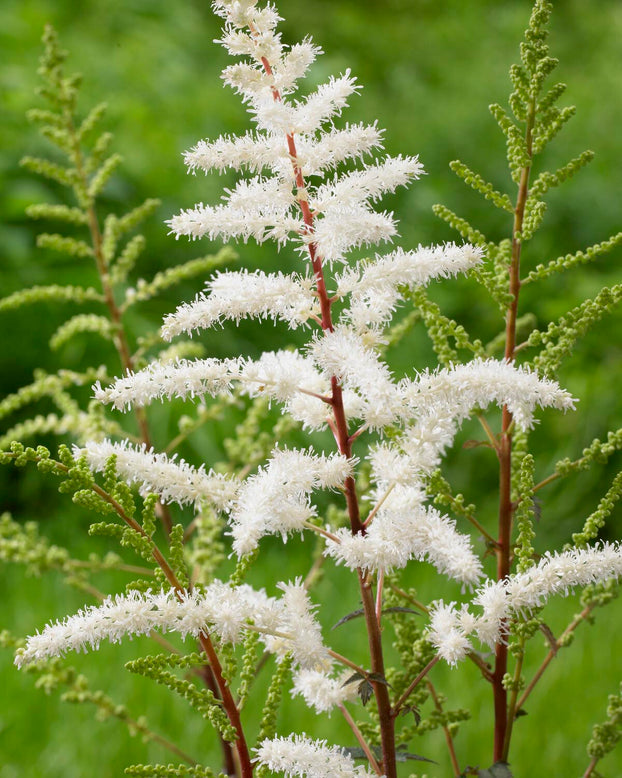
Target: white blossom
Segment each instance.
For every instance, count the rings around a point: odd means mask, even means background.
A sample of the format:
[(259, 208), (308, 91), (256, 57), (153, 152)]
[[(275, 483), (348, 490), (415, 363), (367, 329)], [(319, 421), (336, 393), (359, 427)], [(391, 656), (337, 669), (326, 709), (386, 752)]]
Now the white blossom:
[(465, 604), (458, 609), (454, 603), (445, 604), (441, 601), (434, 606), (428, 638), (439, 650), (440, 655), (452, 664), (460, 660), (460, 646), (463, 646), (463, 656), (468, 649), (468, 634), (476, 635), (481, 642), (491, 647), (505, 638), (505, 622), (515, 615), (529, 615), (533, 610), (544, 606), (551, 596), (560, 594), (566, 596), (576, 588), (622, 577), (622, 543), (604, 543), (592, 548), (572, 549), (559, 553), (547, 553), (529, 570), (511, 575), (500, 581), (488, 580), (476, 592), (471, 602), (472, 611)]
[(483, 360), (478, 358), (464, 365), (457, 365), (434, 372), (423, 372), (413, 381), (403, 381), (401, 387), (404, 399), (415, 415), (428, 410), (433, 413), (438, 409), (443, 414), (446, 409), (453, 409), (451, 415), (457, 421), (465, 420), (473, 408), (495, 402), (500, 406), (506, 405), (511, 413), (517, 426), (524, 430), (533, 427), (533, 415), (536, 407), (553, 407), (565, 411), (574, 408), (574, 399), (554, 381), (540, 377), (527, 366), (516, 366), (509, 362), (502, 362), (491, 359)]
[[(314, 614), (314, 610), (301, 583), (280, 584), (284, 593), (281, 598), (269, 597), (264, 590), (256, 590), (247, 585), (234, 587), (217, 580), (208, 585), (203, 593), (166, 591), (154, 592), (133, 592), (106, 598), (100, 605), (87, 607), (61, 621), (47, 625), (41, 632), (29, 637), (25, 647), (16, 654), (15, 662), (19, 667), (54, 656), (62, 656), (70, 651), (97, 650), (103, 641), (118, 643), (125, 637), (146, 635), (156, 630), (166, 633), (175, 632), (184, 639), (212, 633), (225, 641), (235, 643), (249, 626), (260, 633), (267, 649), (281, 656), (292, 653), (297, 668), (322, 670), (330, 666), (330, 657), (322, 642), (320, 628)], [(301, 624), (307, 633), (300, 631)]]
[(174, 313), (165, 317), (161, 335), (166, 341), (183, 332), (190, 334), (195, 330), (208, 328), (226, 319), (238, 321), (244, 317), (281, 319), (294, 328), (306, 323), (310, 316), (317, 316), (319, 312), (317, 297), (313, 293), (314, 280), (310, 278), (280, 273), (267, 274), (262, 272), (235, 271), (219, 273), (206, 285), (207, 294), (200, 294), (193, 303), (184, 303)]
[(351, 756), (347, 755), (338, 746), (328, 746), (325, 740), (314, 740), (304, 735), (293, 734), (286, 737), (279, 737), (263, 740), (256, 749), (257, 759), (260, 764), (275, 772), (282, 772), (287, 776), (296, 776), (300, 778), (372, 778), (373, 774), (361, 766), (356, 766)]
[(303, 531), (306, 522), (317, 514), (310, 500), (310, 494), (318, 488), (338, 488), (352, 472), (355, 461), (338, 454), (323, 456), (295, 450), (276, 449), (265, 467), (260, 468), (257, 473), (246, 479), (237, 496), (230, 515), (234, 551), (240, 556), (248, 553), (256, 547), (261, 537), (268, 534), (280, 534), (285, 541), (289, 533)]
[(95, 399), (105, 404), (110, 404), (120, 410), (125, 410), (132, 406), (145, 406), (155, 399), (171, 398), (175, 397), (185, 399), (203, 398), (207, 395), (216, 396), (231, 390), (233, 380), (237, 377), (241, 360), (237, 359), (220, 360), (212, 358), (189, 361), (184, 359), (165, 363), (153, 362), (141, 371), (127, 373), (124, 377), (116, 379), (110, 387), (102, 388), (99, 380), (93, 387)]
[(427, 284), (431, 279), (448, 277), (467, 271), (482, 261), (483, 253), (481, 248), (467, 244), (459, 246), (449, 243), (443, 245), (419, 248), (413, 251), (405, 251), (399, 248), (385, 256), (376, 255), (374, 260), (364, 262), (356, 268), (349, 268), (336, 276), (338, 286), (336, 294), (341, 297), (350, 296), (349, 306), (342, 315), (358, 329), (368, 326), (382, 326), (389, 320), (397, 304), (403, 298), (398, 287), (405, 286), (410, 288)]
[(100, 442), (88, 441), (83, 448), (74, 446), (74, 456), (85, 456), (90, 467), (99, 472), (103, 472), (111, 456), (116, 456), (116, 467), (118, 474), (130, 484), (137, 483), (142, 497), (150, 493), (157, 494), (164, 503), (174, 502), (180, 505), (192, 504), (196, 507), (205, 502), (220, 509), (230, 508), (241, 484), (232, 478), (212, 471), (206, 472), (204, 464), (196, 469), (177, 456), (169, 457), (163, 453), (158, 453), (144, 444), (140, 446), (132, 446), (127, 440), (116, 444), (107, 439)]
[(402, 398), (395, 384), (391, 379), (391, 374), (386, 364), (382, 363), (373, 349), (369, 347), (363, 338), (348, 327), (340, 325), (334, 331), (315, 338), (311, 346), (310, 353), (317, 366), (327, 375), (336, 376), (344, 387), (354, 390), (364, 400), (364, 406), (358, 411), (371, 427), (381, 428), (391, 423), (402, 414)]
[(428, 639), (437, 649), (440, 656), (451, 665), (455, 665), (466, 656), (472, 647), (462, 628), (460, 621), (460, 612), (456, 611), (454, 603), (446, 604), (442, 602), (435, 604), (431, 611), (430, 618), (430, 623), (427, 634)]
[(301, 696), (304, 700), (308, 707), (314, 708), (318, 713), (331, 712), (333, 708), (346, 702), (355, 702), (358, 695), (358, 683), (345, 683), (352, 675), (351, 669), (340, 673), (337, 677), (333, 677), (326, 672), (317, 670), (299, 670), (293, 674), (293, 687), (291, 691), (292, 696)]
[(383, 570), (388, 572), (402, 568), (412, 559), (429, 561), (443, 574), (468, 585), (474, 585), (482, 576), (481, 562), (472, 549), (470, 539), (456, 530), (455, 522), (432, 507), (424, 506), (425, 495), (419, 488), (411, 486), (396, 486), (386, 497), (365, 533), (352, 534), (349, 529), (341, 528), (334, 533), (340, 542), (328, 540), (324, 553), (343, 563), (351, 569)]

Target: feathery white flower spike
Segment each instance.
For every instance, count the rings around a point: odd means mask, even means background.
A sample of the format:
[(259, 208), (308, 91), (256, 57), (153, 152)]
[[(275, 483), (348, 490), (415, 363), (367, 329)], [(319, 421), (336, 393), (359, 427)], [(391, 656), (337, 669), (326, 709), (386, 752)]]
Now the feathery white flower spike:
[[(313, 608), (301, 582), (280, 585), (285, 594), (279, 599), (267, 596), (265, 592), (246, 585), (234, 587), (217, 580), (207, 586), (204, 592), (133, 592), (108, 598), (99, 605), (86, 608), (60, 622), (47, 625), (41, 632), (28, 638), (25, 648), (17, 652), (15, 662), (18, 667), (73, 651), (79, 652), (98, 648), (103, 641), (119, 643), (123, 638), (148, 634), (153, 630), (178, 633), (183, 639), (213, 633), (226, 642), (237, 643), (249, 625), (261, 634), (267, 649), (281, 656), (291, 653), (298, 668), (324, 671), (331, 666), (330, 656), (322, 643), (320, 627), (313, 614)], [(299, 628), (301, 623), (307, 631), (309, 639)]]
[(350, 303), (342, 315), (345, 320), (350, 321), (357, 331), (369, 326), (382, 326), (389, 320), (398, 302), (403, 299), (398, 287), (405, 286), (411, 288), (425, 285), (434, 279), (452, 276), (465, 272), (481, 263), (483, 256), (483, 249), (469, 244), (458, 246), (452, 243), (424, 248), (408, 251), (399, 248), (385, 256), (377, 255), (375, 259), (361, 263), (357, 268), (349, 268), (337, 275), (337, 297), (350, 296)]
[(330, 713), (336, 707), (346, 702), (355, 702), (358, 696), (358, 683), (345, 683), (352, 675), (351, 670), (347, 670), (335, 678), (325, 672), (316, 670), (299, 670), (293, 674), (293, 686), (291, 692), (292, 696), (301, 696), (309, 708), (313, 708), (317, 713)]
[(231, 512), (230, 520), (232, 528), (233, 549), (240, 556), (250, 553), (258, 544), (261, 537), (270, 534), (280, 534), (285, 542), (289, 533), (302, 531), (307, 521), (317, 514), (310, 501), (311, 492), (320, 488), (338, 488), (352, 472), (355, 461), (336, 453), (326, 457), (296, 450), (276, 449), (266, 466), (245, 481), (240, 490)]
[(604, 543), (593, 548), (575, 549), (559, 553), (547, 553), (540, 561), (527, 571), (511, 575), (500, 581), (488, 580), (474, 595), (471, 604), (481, 610), (480, 616), (472, 613), (465, 604), (458, 610), (454, 603), (445, 604), (440, 600), (432, 610), (428, 638), (439, 650), (439, 654), (451, 664), (455, 664), (470, 650), (469, 635), (473, 634), (483, 643), (492, 647), (504, 638), (504, 622), (514, 614), (527, 615), (535, 609), (544, 606), (549, 598), (559, 594), (566, 596), (577, 587), (622, 578), (622, 543)]
[(411, 559), (428, 560), (442, 573), (471, 587), (482, 577), (481, 562), (472, 549), (470, 539), (456, 530), (455, 522), (435, 509), (423, 505), (425, 494), (417, 488), (410, 486), (395, 486), (387, 496), (364, 535), (360, 533), (353, 535), (348, 529), (340, 528), (334, 533), (340, 542), (328, 540), (324, 553), (343, 563), (350, 569), (380, 570), (387, 572), (405, 567)]
[(507, 406), (519, 428), (525, 430), (533, 427), (533, 415), (536, 407), (552, 407), (565, 411), (574, 408), (575, 399), (554, 381), (541, 377), (527, 366), (517, 366), (512, 363), (490, 359), (484, 360), (478, 358), (466, 364), (454, 366), (434, 372), (422, 372), (414, 381), (404, 380), (401, 385), (404, 400), (415, 414), (440, 412), (444, 416), (447, 409), (452, 409), (452, 418), (461, 423), (475, 406), (487, 406), (491, 402)]
[(171, 457), (147, 448), (145, 444), (133, 447), (128, 441), (114, 443), (109, 440), (99, 442), (89, 441), (82, 447), (74, 446), (74, 457), (85, 456), (89, 465), (97, 472), (103, 472), (111, 456), (116, 456), (116, 466), (118, 474), (130, 484), (137, 482), (141, 496), (151, 493), (157, 494), (165, 504), (173, 502), (181, 506), (192, 503), (197, 508), (203, 503), (207, 503), (221, 510), (231, 508), (241, 483), (230, 477), (210, 471), (206, 472), (203, 464), (197, 469), (175, 456)]
[(287, 322), (292, 329), (305, 324), (309, 318), (319, 314), (319, 303), (313, 292), (314, 282), (312, 278), (281, 274), (266, 274), (262, 272), (236, 271), (216, 274), (206, 286), (207, 294), (201, 294), (191, 303), (184, 303), (175, 312), (165, 317), (161, 332), (163, 339), (169, 341), (175, 336), (184, 332), (190, 334), (195, 330), (206, 329), (227, 319), (239, 322), (243, 317), (270, 318)]
[[(277, 352), (264, 352), (258, 360), (232, 359), (219, 360), (212, 358), (189, 361), (183, 359), (165, 363), (153, 362), (144, 369), (117, 379), (108, 387), (102, 388), (98, 381), (93, 387), (94, 397), (102, 403), (109, 404), (120, 410), (126, 410), (133, 406), (144, 406), (156, 400), (176, 398), (193, 400), (221, 394), (229, 394), (235, 381), (241, 383), (245, 391), (252, 396), (262, 395), (274, 398), (286, 405), (299, 391), (321, 395), (329, 389), (330, 383), (328, 379), (321, 376), (311, 361), (295, 352), (281, 351)], [(317, 422), (312, 426), (321, 426), (326, 420), (326, 411), (323, 401), (316, 397), (311, 397), (314, 410), (310, 415)], [(318, 421), (318, 408), (321, 408), (321, 420)]]
[(376, 775), (368, 771), (362, 766), (356, 766), (352, 757), (345, 753), (338, 746), (328, 746), (325, 740), (314, 740), (304, 735), (293, 734), (287, 737), (279, 737), (263, 740), (256, 749), (257, 759), (260, 764), (275, 772), (283, 772), (287, 777), (308, 778), (371, 778)]

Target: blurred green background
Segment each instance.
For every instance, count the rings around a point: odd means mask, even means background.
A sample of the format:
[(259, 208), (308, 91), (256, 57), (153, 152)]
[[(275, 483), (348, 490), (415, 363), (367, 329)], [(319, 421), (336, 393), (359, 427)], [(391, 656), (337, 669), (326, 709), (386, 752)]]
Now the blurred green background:
[[(47, 147), (24, 117), (27, 109), (40, 104), (34, 93), (42, 27), (51, 21), (70, 54), (68, 69), (84, 73), (83, 110), (104, 99), (111, 105), (104, 126), (115, 133), (114, 149), (124, 156), (124, 166), (107, 187), (104, 207), (118, 213), (150, 197), (162, 198), (162, 208), (143, 228), (149, 244), (137, 271), (145, 276), (218, 247), (173, 241), (162, 222), (172, 214), (199, 201), (214, 202), (231, 178), (186, 176), (180, 154), (199, 139), (244, 130), (248, 122), (239, 100), (218, 78), (227, 56), (213, 42), (220, 30), (207, 2), (148, 0), (85, 0), (78, 5), (66, 0), (4, 0), (0, 9), (0, 84), (3, 120), (0, 129), (0, 296), (37, 283), (95, 283), (92, 268), (34, 247), (37, 231), (58, 227), (27, 221), (23, 211), (31, 202), (63, 202), (64, 192), (19, 168), (22, 155), (48, 155)], [(509, 235), (510, 223), (451, 174), (447, 163), (458, 157), (502, 189), (512, 192), (504, 161), (504, 140), (486, 109), (490, 102), (506, 102), (509, 71), (532, 5), (526, 0), (346, 0), (281, 0), (284, 41), (293, 42), (310, 34), (325, 51), (312, 74), (314, 84), (349, 67), (364, 86), (343, 120), (377, 122), (385, 128), (388, 153), (420, 154), (428, 175), (409, 190), (387, 199), (385, 207), (397, 211), (405, 247), (457, 238), (430, 210), (435, 202), (445, 203), (495, 240)], [(562, 61), (555, 76), (569, 85), (563, 104), (576, 104), (579, 111), (544, 157), (551, 170), (590, 147), (597, 159), (573, 181), (551, 194), (545, 226), (524, 255), (527, 268), (600, 241), (622, 228), (619, 192), (622, 113), (622, 4), (617, 0), (558, 0), (552, 24), (551, 50)], [(117, 776), (130, 761), (169, 761), (166, 754), (131, 738), (114, 721), (91, 725), (91, 711), (65, 706), (33, 689), (31, 679), (13, 670), (5, 651), (1, 661), (6, 701), (0, 712), (0, 778)], [(620, 607), (613, 606), (579, 636), (575, 647), (554, 663), (526, 718), (519, 721), (513, 762), (516, 775), (580, 775), (586, 767), (585, 747), (593, 722), (604, 718), (607, 694), (617, 690), (621, 644)], [(560, 374), (560, 382), (581, 399), (578, 413), (561, 419), (549, 413), (535, 435), (539, 474), (546, 475), (560, 456), (576, 456), (592, 439), (620, 426), (622, 320), (617, 312), (589, 333)], [(0, 317), (3, 336), (0, 357), (0, 397), (31, 381), (34, 367), (72, 367), (100, 361), (99, 345), (83, 338), (56, 355), (46, 347), (49, 337), (70, 312), (67, 308), (38, 306)], [(147, 708), (155, 729), (172, 732), (200, 759), (211, 738), (193, 715), (117, 668), (141, 648), (138, 643), (78, 661), (138, 716)], [(86, 555), (94, 542), (83, 538), (89, 520), (70, 510), (36, 472), (0, 471), (0, 510), (11, 509), (16, 517), (36, 518), (56, 540)], [(621, 464), (616, 460), (544, 491), (539, 551), (563, 543), (595, 506)], [(21, 570), (1, 570), (3, 623), (23, 635), (83, 604), (82, 595), (64, 590), (59, 581), (25, 579)], [(590, 266), (552, 279), (525, 295), (524, 304), (536, 311), (540, 326), (619, 278), (620, 250)], [(473, 707), (474, 719), (458, 736), (460, 758), (487, 766), (490, 699), (475, 679), (441, 671), (438, 685)], [(452, 282), (435, 288), (433, 296), (475, 336), (490, 339), (501, 327), (496, 310), (467, 282)], [(458, 451), (447, 462), (452, 481), (493, 517), (495, 469), (485, 451)], [(269, 325), (208, 333), (202, 338), (211, 354), (257, 353), (273, 332)], [(419, 328), (395, 357), (398, 372), (433, 364), (426, 336)], [(140, 331), (203, 285), (198, 281), (142, 308), (134, 323)], [(272, 268), (297, 261), (292, 254), (249, 245), (238, 248), (242, 263)], [(299, 574), (303, 547), (296, 543), (286, 548), (267, 544), (281, 577)], [(305, 725), (337, 742), (344, 730), (335, 719), (318, 726), (310, 714)], [(450, 775), (441, 738), (435, 739), (432, 754), (442, 765), (427, 771), (430, 776)], [(212, 440), (195, 442), (202, 457), (219, 452), (220, 427)], [(622, 756), (613, 754), (601, 767), (609, 778), (622, 774)], [(577, 608), (569, 601), (555, 616), (557, 629)], [(620, 511), (616, 513), (603, 537), (619, 537)], [(416, 584), (432, 597), (432, 578)], [(322, 601), (331, 594), (325, 581), (317, 592)], [(289, 334), (277, 328), (276, 341), (284, 344)], [(467, 426), (463, 437), (479, 434)]]

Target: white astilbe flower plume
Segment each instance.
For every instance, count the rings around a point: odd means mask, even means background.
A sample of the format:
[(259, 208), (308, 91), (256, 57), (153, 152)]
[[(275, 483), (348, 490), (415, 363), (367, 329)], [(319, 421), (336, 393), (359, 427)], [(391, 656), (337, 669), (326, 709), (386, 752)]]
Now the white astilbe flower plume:
[(361, 766), (356, 766), (351, 756), (345, 753), (338, 746), (328, 746), (325, 740), (314, 740), (304, 735), (293, 734), (287, 737), (279, 737), (263, 740), (255, 750), (259, 764), (267, 767), (274, 772), (281, 772), (288, 776), (303, 778), (372, 778), (373, 774)]
[(556, 595), (566, 596), (576, 588), (622, 577), (622, 545), (618, 543), (604, 543), (593, 548), (573, 549), (559, 553), (546, 553), (540, 561), (527, 571), (511, 575), (500, 581), (487, 580), (474, 596), (470, 604), (480, 612), (470, 610), (465, 603), (459, 608), (453, 603), (446, 604), (441, 601), (435, 604), (432, 610), (428, 638), (437, 649), (441, 657), (452, 665), (461, 660), (471, 648), (468, 636), (473, 635), (491, 648), (504, 638), (504, 623), (514, 615), (527, 616), (534, 610), (545, 605), (549, 598)]
[(472, 549), (470, 539), (456, 530), (455, 522), (432, 507), (423, 505), (425, 496), (417, 487), (395, 486), (387, 495), (365, 534), (359, 533), (354, 535), (345, 528), (338, 529), (335, 534), (339, 542), (328, 539), (324, 553), (352, 569), (360, 568), (370, 570), (390, 571), (404, 567), (412, 559), (429, 561), (442, 573), (467, 585), (474, 585), (482, 576), (481, 562)]
[(405, 251), (399, 248), (385, 256), (377, 255), (375, 259), (362, 263), (356, 268), (349, 268), (336, 276), (338, 297), (350, 295), (350, 304), (341, 315), (357, 329), (363, 329), (367, 326), (383, 326), (389, 321), (397, 304), (402, 298), (400, 287), (422, 286), (437, 278), (444, 278), (465, 272), (481, 263), (483, 256), (483, 249), (467, 244), (458, 246), (452, 243), (439, 246), (421, 247), (413, 251)]
[(256, 474), (246, 479), (238, 494), (230, 515), (234, 551), (240, 556), (247, 554), (256, 547), (261, 537), (270, 534), (280, 534), (285, 541), (289, 533), (303, 531), (306, 522), (317, 514), (309, 499), (312, 491), (322, 488), (334, 489), (340, 487), (348, 476), (352, 474), (355, 461), (338, 454), (322, 456), (309, 452), (284, 449), (276, 449), (265, 467), (260, 468)]
[[(301, 583), (281, 584), (285, 594), (279, 599), (267, 596), (264, 590), (256, 590), (247, 585), (235, 587), (217, 580), (207, 586), (204, 592), (133, 592), (108, 598), (99, 605), (86, 608), (60, 622), (49, 624), (41, 632), (29, 637), (25, 647), (17, 652), (15, 662), (19, 667), (72, 651), (80, 652), (98, 648), (103, 641), (118, 643), (125, 637), (148, 635), (155, 629), (165, 633), (175, 632), (183, 638), (212, 634), (227, 642), (237, 643), (250, 623), (260, 633), (267, 649), (281, 656), (292, 653), (296, 666), (303, 669), (320, 670), (330, 667), (331, 659), (322, 642), (320, 628), (313, 614), (313, 608)], [(301, 631), (300, 624), (308, 631), (307, 635)]]
[(124, 377), (116, 379), (110, 387), (102, 388), (99, 381), (93, 387), (95, 399), (103, 403), (113, 405), (116, 409), (125, 410), (133, 406), (138, 407), (146, 405), (156, 399), (186, 398), (201, 399), (207, 395), (212, 396), (230, 392), (233, 380), (237, 377), (241, 360), (237, 359), (220, 360), (212, 358), (191, 361), (183, 359), (170, 363), (153, 362), (141, 371), (127, 373)]
[(355, 702), (358, 696), (358, 683), (354, 682), (347, 683), (348, 679), (353, 675), (349, 669), (334, 677), (326, 672), (315, 670), (299, 670), (293, 674), (293, 687), (291, 691), (292, 696), (301, 696), (309, 708), (313, 708), (318, 713), (330, 713), (337, 706), (347, 702)]
[(240, 482), (229, 476), (206, 471), (203, 464), (197, 469), (175, 456), (169, 457), (163, 453), (157, 453), (143, 445), (134, 447), (127, 441), (114, 443), (109, 440), (99, 442), (89, 441), (82, 447), (74, 446), (74, 456), (78, 457), (85, 456), (90, 467), (97, 472), (103, 472), (111, 456), (115, 456), (117, 473), (130, 484), (137, 483), (142, 496), (152, 493), (158, 495), (161, 501), (167, 504), (173, 502), (181, 506), (192, 503), (196, 508), (205, 502), (221, 510), (230, 508), (240, 487)]
[(183, 359), (165, 363), (153, 362), (144, 369), (117, 379), (108, 387), (102, 388), (98, 381), (93, 387), (95, 398), (120, 410), (147, 405), (155, 400), (177, 398), (187, 400), (201, 400), (207, 395), (229, 394), (235, 382), (250, 396), (264, 396), (272, 398), (283, 404), (294, 418), (315, 429), (326, 425), (327, 412), (326, 403), (321, 399), (330, 389), (330, 379), (319, 372), (310, 358), (306, 358), (294, 351), (264, 352), (257, 360), (239, 358), (222, 360), (211, 358), (191, 361)]
[(517, 426), (524, 431), (533, 427), (533, 415), (536, 407), (552, 407), (565, 411), (574, 408), (574, 399), (554, 381), (541, 377), (527, 366), (516, 366), (509, 362), (502, 362), (491, 359), (483, 360), (478, 358), (466, 364), (454, 366), (434, 372), (423, 372), (413, 381), (405, 380), (400, 384), (404, 400), (415, 415), (425, 413), (445, 415), (446, 409), (452, 409), (452, 418), (458, 422), (467, 418), (473, 408), (496, 402), (500, 407), (506, 405)]
[[(201, 141), (184, 155), (190, 171), (233, 169), (252, 176), (240, 179), (217, 206), (201, 204), (181, 212), (168, 222), (173, 234), (196, 237), (274, 240), (281, 244), (294, 241), (305, 253), (307, 245), (326, 262), (343, 261), (352, 248), (385, 242), (397, 233), (392, 214), (375, 212), (371, 205), (383, 195), (420, 177), (424, 169), (416, 156), (387, 157), (335, 175), (327, 182), (326, 173), (347, 160), (362, 160), (363, 156), (381, 147), (382, 132), (374, 125), (347, 125), (339, 130), (333, 123), (359, 89), (356, 79), (348, 70), (338, 76), (332, 76), (307, 96), (296, 99), (297, 83), (322, 51), (308, 39), (287, 48), (275, 28), (280, 18), (273, 7), (222, 2), (215, 9), (227, 22), (220, 42), (232, 56), (248, 58), (224, 69), (223, 80), (241, 94), (257, 130), (237, 138), (224, 136), (212, 141)], [(306, 216), (300, 204), (307, 204)]]
[(184, 332), (190, 334), (195, 330), (208, 328), (227, 319), (239, 322), (242, 317), (270, 318), (287, 322), (293, 328), (304, 325), (310, 317), (319, 315), (319, 305), (313, 293), (314, 279), (280, 274), (266, 274), (260, 271), (252, 272), (238, 271), (217, 273), (207, 285), (207, 294), (200, 294), (194, 302), (181, 305), (176, 312), (165, 317), (162, 329), (162, 337), (167, 341)]

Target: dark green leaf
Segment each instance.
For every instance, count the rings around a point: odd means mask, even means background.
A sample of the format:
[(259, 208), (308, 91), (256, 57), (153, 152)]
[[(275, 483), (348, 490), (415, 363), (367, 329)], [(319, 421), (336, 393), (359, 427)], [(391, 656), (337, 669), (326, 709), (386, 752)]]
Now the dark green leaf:
[(343, 624), (360, 616), (364, 615), (364, 611), (362, 608), (348, 614), (340, 619), (332, 628), (332, 630)]
[(344, 687), (351, 683), (355, 681), (359, 681), (365, 677), (361, 675), (362, 674), (357, 671), (350, 676), (342, 683), (342, 687)]
[(372, 696), (373, 692), (373, 687), (371, 683), (365, 678), (358, 686), (358, 694), (364, 706), (366, 705), (369, 700)]
[(513, 778), (511, 771), (510, 772), (508, 763), (504, 762), (497, 762), (487, 769), (479, 771), (478, 778)]

